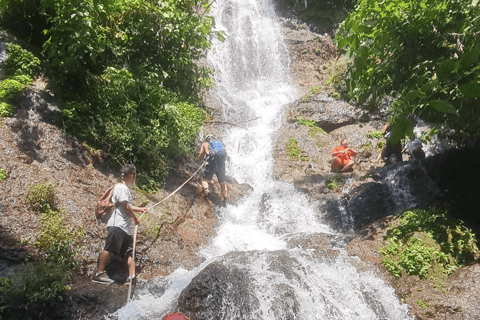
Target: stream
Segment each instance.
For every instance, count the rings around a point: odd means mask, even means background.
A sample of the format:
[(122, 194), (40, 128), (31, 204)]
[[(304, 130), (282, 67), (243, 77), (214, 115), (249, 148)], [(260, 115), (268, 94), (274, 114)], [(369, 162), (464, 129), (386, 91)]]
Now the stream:
[[(268, 0), (218, 0), (212, 5), (211, 14), (215, 19), (215, 30), (224, 30), (226, 40), (222, 43), (215, 39), (207, 55), (210, 66), (214, 71), (215, 94), (223, 109), (225, 122), (242, 123), (241, 127), (231, 126), (223, 132), (222, 139), (228, 153), (227, 174), (241, 183), (248, 183), (254, 189), (236, 204), (217, 208), (219, 227), (209, 245), (198, 252), (204, 262), (197, 268), (190, 271), (180, 268), (166, 277), (159, 277), (137, 288), (134, 299), (112, 316), (118, 319), (161, 319), (166, 314), (178, 309), (193, 319), (287, 319), (409, 319), (407, 306), (400, 303), (392, 288), (372, 272), (359, 272), (355, 266), (356, 257), (349, 257), (345, 249), (348, 240), (346, 235), (335, 232), (321, 222), (322, 212), (318, 212), (314, 203), (288, 183), (276, 181), (273, 176), (273, 162), (272, 153), (274, 136), (281, 123), (283, 108), (297, 98), (296, 90), (289, 78), (289, 54), (283, 40), (280, 23), (276, 19), (272, 3)], [(348, 225), (351, 219), (346, 214), (344, 224)]]

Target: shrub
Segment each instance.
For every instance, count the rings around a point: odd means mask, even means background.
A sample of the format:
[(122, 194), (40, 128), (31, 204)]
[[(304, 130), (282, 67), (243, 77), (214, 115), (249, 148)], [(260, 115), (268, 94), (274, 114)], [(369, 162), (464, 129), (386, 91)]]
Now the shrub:
[(383, 263), (387, 270), (398, 279), (404, 274), (417, 276), (421, 278), (428, 278), (437, 279), (450, 273), (467, 262), (472, 261), (479, 253), (474, 234), (464, 226), (463, 221), (449, 218), (446, 210), (434, 208), (424, 210), (418, 209), (406, 211), (400, 215), (395, 225), (388, 230), (386, 239), (389, 244), (378, 251), (384, 256)]
[(333, 176), (326, 177), (325, 184), (328, 189), (336, 191), (337, 190), (342, 186), (344, 180), (342, 175), (335, 175)]
[(19, 97), (22, 92), (24, 88), (24, 86), (19, 82), (15, 80), (11, 79), (4, 79), (0, 84), (0, 99), (4, 99), (5, 100), (10, 101), (14, 100)]
[(17, 81), (23, 85), (27, 87), (32, 85), (33, 82), (31, 77), (26, 75), (19, 75), (11, 77), (11, 79)]
[(40, 234), (35, 243), (39, 247), (47, 250), (51, 249), (52, 245), (59, 242), (73, 243), (80, 237), (84, 234), (82, 229), (75, 229), (71, 227), (64, 225), (64, 218), (65, 214), (64, 210), (45, 209), (42, 214), (41, 221), (42, 224)]
[(0, 117), (9, 117), (13, 115), (15, 111), (15, 107), (13, 105), (6, 102), (1, 102), (0, 100)]
[(359, 149), (363, 152), (369, 154), (373, 151), (373, 147), (371, 142), (369, 141), (367, 141), (367, 142), (361, 145)]
[(46, 252), (46, 259), (39, 261), (29, 261), (17, 269), (11, 276), (0, 278), (0, 300), (4, 300), (8, 297), (15, 298), (26, 299), (27, 307), (34, 302), (39, 300), (46, 301), (60, 298), (60, 293), (65, 290), (66, 280), (70, 277), (69, 272), (77, 268), (79, 263), (75, 260), (76, 252), (72, 250), (70, 244), (66, 242), (56, 242)]
[(349, 57), (346, 83), (348, 88), (349, 98), (356, 100), (360, 104), (369, 101), (379, 101), (385, 97), (393, 97), (394, 101), (388, 109), (392, 143), (396, 143), (407, 136), (413, 137), (413, 114), (428, 123), (454, 131), (459, 142), (464, 137), (480, 135), (480, 109), (477, 102), (480, 97), (480, 82), (478, 34), (471, 30), (478, 30), (478, 19), (480, 12), (478, 1), (422, 0), (379, 1), (365, 0), (357, 0), (355, 8), (340, 26), (335, 37), (338, 49)]
[(327, 72), (328, 74), (328, 78), (324, 84), (328, 89), (329, 94), (336, 97), (346, 98), (347, 93), (346, 91), (345, 78), (347, 65), (344, 58), (340, 58), (332, 63), (329, 67)]
[(36, 73), (40, 71), (40, 60), (36, 57), (30, 52), (21, 48), (19, 45), (9, 43), (7, 49), (7, 57), (4, 63), (5, 73), (5, 77), (19, 76), (23, 75), (32, 78)]
[(386, 143), (386, 141), (384, 140), (378, 140), (376, 144), (376, 150), (377, 152), (381, 152), (381, 151), (385, 145)]
[(6, 170), (2, 169), (0, 169), (0, 182), (6, 179), (6, 174), (7, 174)]
[(56, 196), (56, 190), (55, 186), (51, 183), (38, 183), (29, 187), (25, 198), (25, 202), (35, 209), (41, 212), (45, 212), (49, 209), (54, 207), (54, 203)]
[(384, 136), (383, 135), (381, 131), (373, 130), (371, 131), (366, 133), (366, 137), (371, 139), (376, 138), (376, 139), (380, 139)]

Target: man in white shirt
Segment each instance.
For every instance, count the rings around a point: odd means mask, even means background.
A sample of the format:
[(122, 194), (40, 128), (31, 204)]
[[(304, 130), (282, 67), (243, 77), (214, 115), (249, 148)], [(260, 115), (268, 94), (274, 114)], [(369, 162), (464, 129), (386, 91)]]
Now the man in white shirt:
[(131, 279), (135, 278), (135, 263), (132, 256), (133, 246), (133, 222), (139, 225), (139, 220), (135, 213), (144, 213), (147, 209), (143, 207), (136, 207), (131, 205), (132, 201), (132, 197), (129, 188), (135, 185), (136, 175), (136, 167), (132, 164), (124, 164), (121, 170), (121, 182), (116, 184), (112, 193), (111, 202), (116, 205), (107, 223), (108, 233), (106, 240), (106, 244), (103, 251), (99, 254), (96, 273), (92, 278), (92, 282), (104, 284), (111, 284), (115, 281), (109, 277), (105, 271), (105, 269), (110, 253), (118, 254), (123, 258), (127, 257), (127, 263), (129, 272), (129, 276), (126, 283), (129, 283)]

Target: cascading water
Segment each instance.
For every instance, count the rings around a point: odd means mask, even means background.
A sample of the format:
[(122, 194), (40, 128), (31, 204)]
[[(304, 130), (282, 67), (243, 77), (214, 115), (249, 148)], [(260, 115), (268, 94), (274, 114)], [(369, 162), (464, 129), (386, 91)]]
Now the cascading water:
[[(228, 152), (227, 175), (233, 176), (237, 181), (250, 184), (254, 190), (237, 204), (218, 209), (220, 225), (210, 245), (199, 252), (205, 260), (197, 269), (190, 271), (180, 268), (168, 277), (157, 278), (136, 293), (135, 299), (114, 314), (121, 319), (160, 319), (181, 304), (188, 304), (188, 299), (182, 298), (186, 288), (202, 277), (206, 269), (215, 270), (213, 277), (222, 270), (236, 270), (232, 282), (222, 280), (223, 292), (214, 291), (206, 299), (213, 300), (211, 310), (198, 311), (197, 318), (204, 319), (408, 319), (407, 307), (399, 303), (392, 289), (372, 273), (359, 273), (351, 262), (354, 258), (349, 257), (344, 249), (344, 235), (335, 234), (325, 225), (320, 222), (321, 214), (314, 210), (316, 206), (290, 184), (275, 181), (272, 172), (273, 167), (272, 150), (274, 135), (280, 124), (283, 107), (295, 99), (296, 92), (288, 77), (288, 52), (283, 42), (280, 25), (276, 22), (270, 0), (217, 0), (212, 7), (217, 29), (226, 31), (226, 40), (223, 44), (215, 41), (207, 57), (215, 73), (215, 93), (223, 108), (225, 120), (231, 123), (242, 123), (243, 128), (233, 126), (224, 132), (222, 138)], [(209, 279), (205, 285), (215, 285)]]

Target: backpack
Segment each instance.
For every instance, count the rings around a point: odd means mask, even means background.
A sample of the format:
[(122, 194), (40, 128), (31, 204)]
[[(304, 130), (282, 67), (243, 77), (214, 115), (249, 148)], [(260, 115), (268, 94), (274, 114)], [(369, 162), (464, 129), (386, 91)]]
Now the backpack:
[(95, 215), (96, 219), (104, 223), (107, 223), (109, 218), (110, 218), (111, 214), (115, 208), (115, 204), (111, 203), (111, 199), (115, 185), (111, 187), (97, 200), (96, 204)]
[(222, 156), (226, 153), (225, 152), (223, 149), (222, 144), (221, 142), (217, 140), (218, 141), (210, 141), (208, 142), (209, 146), (210, 154), (215, 157), (216, 156)]

